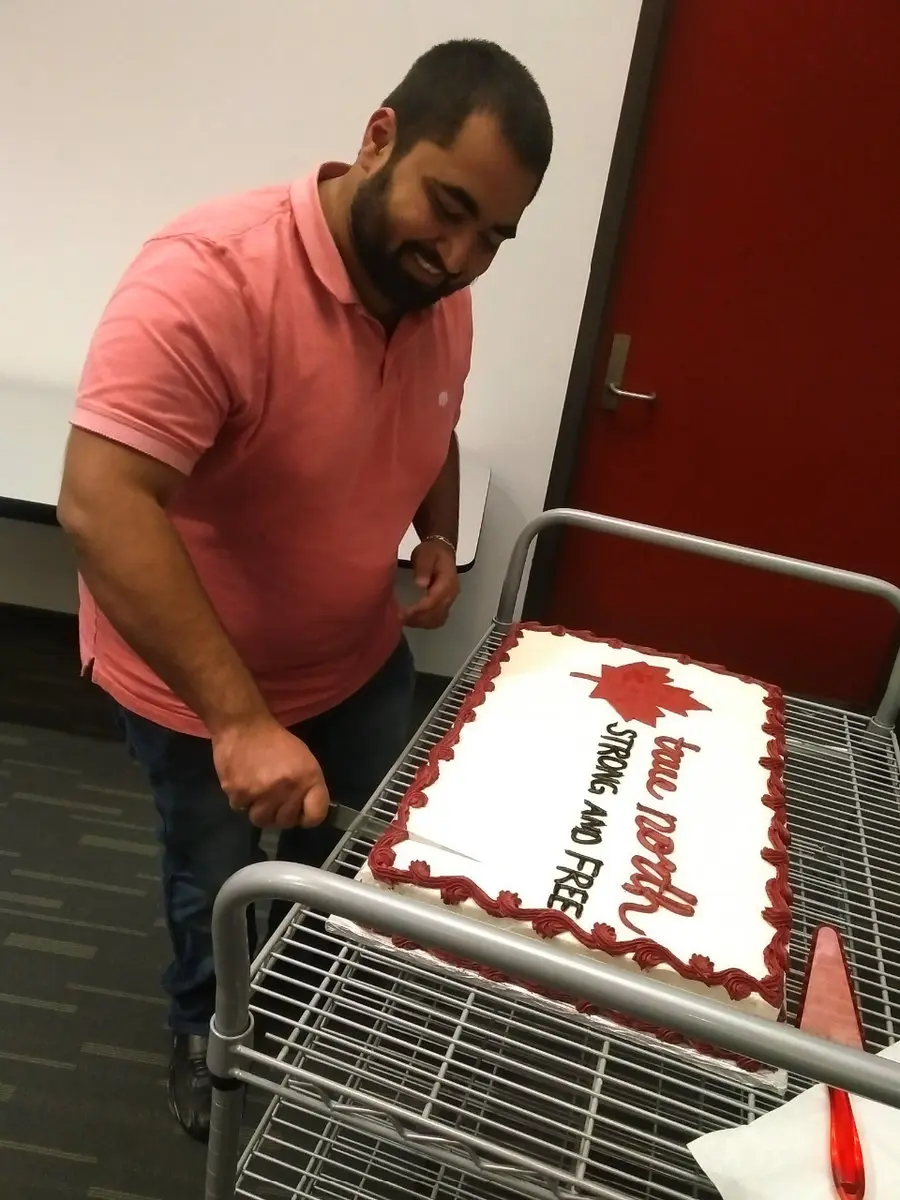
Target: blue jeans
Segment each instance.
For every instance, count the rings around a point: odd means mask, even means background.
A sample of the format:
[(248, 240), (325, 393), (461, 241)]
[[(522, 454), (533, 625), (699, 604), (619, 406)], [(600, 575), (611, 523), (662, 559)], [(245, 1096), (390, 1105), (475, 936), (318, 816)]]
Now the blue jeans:
[[(260, 846), (261, 831), (252, 825), (245, 814), (232, 810), (219, 784), (208, 739), (171, 731), (120, 707), (117, 714), (131, 754), (146, 770), (159, 814), (165, 912), (174, 956), (162, 979), (170, 1000), (169, 1023), (174, 1033), (206, 1033), (214, 1009), (215, 989), (211, 936), (211, 910), (219, 888), (238, 869), (267, 857)], [(404, 638), (380, 671), (361, 689), (333, 709), (292, 727), (319, 761), (333, 802), (360, 809), (367, 801), (404, 748), (409, 732), (415, 676), (411, 652)], [(326, 825), (312, 830), (292, 829), (281, 832), (277, 847), (277, 859), (321, 867), (342, 836)], [(269, 919), (270, 931), (277, 927), (288, 907), (273, 903)], [(255, 943), (255, 920), (251, 913), (250, 934)]]

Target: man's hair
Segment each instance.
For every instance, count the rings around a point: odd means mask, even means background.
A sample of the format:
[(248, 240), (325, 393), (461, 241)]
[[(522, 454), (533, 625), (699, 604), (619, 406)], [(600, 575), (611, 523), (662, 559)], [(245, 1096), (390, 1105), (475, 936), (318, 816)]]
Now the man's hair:
[(466, 120), (475, 113), (486, 113), (497, 120), (502, 134), (522, 165), (541, 181), (549, 163), (553, 140), (552, 124), (546, 101), (534, 77), (520, 61), (492, 41), (464, 38), (439, 44), (422, 54), (382, 104), (395, 112), (397, 124), (396, 152), (402, 155), (418, 142), (426, 139), (447, 148), (454, 142)]

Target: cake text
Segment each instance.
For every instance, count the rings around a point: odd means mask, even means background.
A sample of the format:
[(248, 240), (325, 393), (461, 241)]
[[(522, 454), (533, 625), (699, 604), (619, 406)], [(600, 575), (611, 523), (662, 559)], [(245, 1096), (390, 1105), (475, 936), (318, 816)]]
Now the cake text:
[[(565, 858), (574, 860), (574, 865), (567, 863), (557, 866), (558, 874), (547, 902), (547, 908), (556, 908), (580, 919), (588, 900), (588, 893), (603, 866), (603, 861), (578, 850), (567, 849), (564, 853)], [(608, 726), (599, 744), (594, 769), (587, 789), (592, 797), (609, 793), (616, 794), (631, 755), (637, 732), (613, 722)], [(571, 829), (571, 840), (578, 846), (600, 846), (608, 815), (607, 810), (590, 797), (586, 797), (583, 802), (578, 824)]]
[(587, 797), (584, 801), (578, 825), (572, 828), (571, 837), (573, 842), (580, 845), (597, 845), (601, 843), (608, 813), (605, 809)]
[(655, 740), (651, 757), (652, 765), (646, 786), (649, 793), (657, 802), (663, 799), (661, 792), (674, 792), (677, 787), (677, 776), (686, 751), (699, 752), (701, 747), (687, 742), (682, 738), (674, 738), (666, 736), (659, 736)]
[(595, 768), (588, 789), (592, 795), (603, 795), (608, 791), (616, 795), (623, 774), (628, 764), (637, 732), (627, 728), (618, 728), (618, 723), (614, 722), (607, 726), (606, 733), (599, 744)]
[(635, 870), (630, 880), (623, 888), (626, 893), (638, 897), (642, 903), (626, 902), (620, 906), (618, 913), (621, 923), (638, 936), (647, 936), (631, 919), (629, 914), (652, 914), (662, 908), (677, 915), (694, 916), (698, 898), (673, 884), (676, 866), (672, 860), (675, 844), (673, 837), (677, 823), (676, 817), (639, 804), (636, 820), (639, 844), (654, 858), (637, 855), (631, 860)]
[(547, 902), (547, 908), (557, 908), (563, 912), (571, 912), (576, 919), (580, 918), (588, 899), (588, 893), (604, 864), (598, 859), (567, 849), (565, 855), (576, 861), (573, 867), (564, 864), (557, 867), (559, 873)]

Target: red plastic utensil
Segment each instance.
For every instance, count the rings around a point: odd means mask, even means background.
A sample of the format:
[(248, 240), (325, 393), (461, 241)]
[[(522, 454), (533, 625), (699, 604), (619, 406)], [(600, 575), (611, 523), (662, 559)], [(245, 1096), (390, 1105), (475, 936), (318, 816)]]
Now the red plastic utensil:
[[(841, 935), (832, 925), (822, 925), (814, 932), (800, 1004), (798, 1024), (803, 1031), (858, 1049), (864, 1049), (864, 1033)], [(845, 1091), (829, 1088), (831, 1171), (838, 1200), (865, 1200), (865, 1170), (862, 1149), (850, 1098)]]

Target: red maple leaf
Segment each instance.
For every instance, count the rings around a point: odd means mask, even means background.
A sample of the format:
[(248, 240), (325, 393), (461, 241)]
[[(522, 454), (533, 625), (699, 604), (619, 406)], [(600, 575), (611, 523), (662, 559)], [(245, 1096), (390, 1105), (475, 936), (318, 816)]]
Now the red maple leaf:
[(653, 727), (666, 712), (684, 715), (697, 710), (709, 711), (709, 707), (694, 699), (691, 690), (675, 686), (667, 669), (661, 666), (652, 666), (644, 661), (619, 666), (603, 665), (600, 676), (572, 672), (572, 677), (587, 680), (595, 684), (591, 697), (606, 700), (615, 710), (623, 721), (637, 721)]

